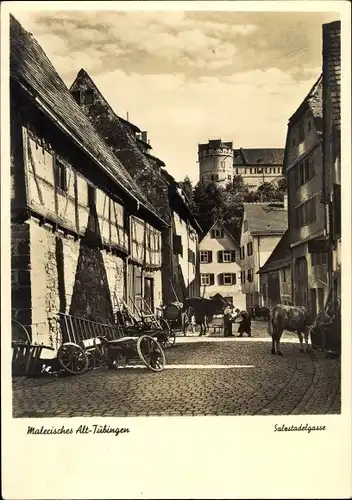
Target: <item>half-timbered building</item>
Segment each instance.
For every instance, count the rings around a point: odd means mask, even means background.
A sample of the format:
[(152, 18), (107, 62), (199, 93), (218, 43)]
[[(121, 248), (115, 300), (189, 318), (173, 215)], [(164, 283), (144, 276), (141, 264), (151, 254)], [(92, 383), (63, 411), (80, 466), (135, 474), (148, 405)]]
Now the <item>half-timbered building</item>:
[(158, 214), (119, 160), (111, 151), (77, 104), (38, 43), (12, 16), (10, 26), (11, 156), (11, 222), (12, 266), (12, 315), (22, 323), (31, 326), (32, 340), (58, 347), (61, 337), (58, 314), (63, 313), (100, 322), (114, 322), (117, 299), (132, 296), (141, 301), (143, 296), (152, 307), (161, 300), (161, 230), (167, 225)]

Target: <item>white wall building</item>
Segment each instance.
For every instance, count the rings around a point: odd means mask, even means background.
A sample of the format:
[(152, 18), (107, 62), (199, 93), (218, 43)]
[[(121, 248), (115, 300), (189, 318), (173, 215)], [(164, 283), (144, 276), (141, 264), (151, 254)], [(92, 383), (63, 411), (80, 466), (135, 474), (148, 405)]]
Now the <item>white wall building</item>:
[(270, 203), (248, 203), (244, 205), (244, 209), (241, 232), (241, 236), (240, 261), (242, 270), (241, 280), (242, 284), (242, 290), (245, 295), (246, 301), (246, 310), (257, 304), (262, 305), (262, 297), (258, 271), (266, 262), (286, 230), (288, 225), (287, 218), (287, 208), (286, 204)]
[(241, 309), (245, 308), (245, 296), (242, 292), (241, 284), (240, 249), (238, 244), (228, 230), (221, 223), (215, 223), (205, 235), (199, 244), (200, 280), (200, 286), (201, 296), (208, 298), (219, 292), (224, 297), (229, 298), (235, 306)]

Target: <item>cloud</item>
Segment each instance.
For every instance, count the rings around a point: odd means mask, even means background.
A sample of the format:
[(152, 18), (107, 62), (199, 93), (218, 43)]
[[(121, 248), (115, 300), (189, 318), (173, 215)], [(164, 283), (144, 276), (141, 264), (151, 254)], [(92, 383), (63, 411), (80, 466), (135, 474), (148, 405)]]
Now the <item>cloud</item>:
[(125, 117), (128, 110), (130, 119), (142, 129), (147, 130), (156, 155), (164, 160), (171, 174), (180, 180), (187, 174), (197, 181), (197, 143), (216, 137), (234, 141), (234, 147), (284, 147), (288, 119), (302, 101), (321, 72), (322, 23), (337, 19), (336, 14), (312, 13), (207, 12), (130, 12), (58, 11), (60, 12), (15, 13), (15, 17), (36, 37), (66, 84), (70, 86), (80, 68), (85, 68), (117, 113)]

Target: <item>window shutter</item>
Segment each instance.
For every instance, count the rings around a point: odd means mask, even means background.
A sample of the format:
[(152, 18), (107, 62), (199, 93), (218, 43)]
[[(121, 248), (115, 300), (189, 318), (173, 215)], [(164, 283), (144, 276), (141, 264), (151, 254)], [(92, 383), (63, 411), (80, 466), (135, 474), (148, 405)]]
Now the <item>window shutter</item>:
[(236, 273), (233, 273), (232, 276), (232, 285), (236, 285)]
[(214, 275), (212, 272), (210, 275), (210, 285), (214, 285)]
[(220, 273), (218, 276), (219, 285), (223, 285), (224, 282), (223, 277), (223, 273)]
[(211, 263), (212, 261), (212, 251), (208, 251), (208, 263)]
[(223, 255), (222, 250), (219, 250), (218, 253), (218, 263), (222, 263), (223, 261)]
[(236, 262), (236, 250), (231, 250), (231, 262)]

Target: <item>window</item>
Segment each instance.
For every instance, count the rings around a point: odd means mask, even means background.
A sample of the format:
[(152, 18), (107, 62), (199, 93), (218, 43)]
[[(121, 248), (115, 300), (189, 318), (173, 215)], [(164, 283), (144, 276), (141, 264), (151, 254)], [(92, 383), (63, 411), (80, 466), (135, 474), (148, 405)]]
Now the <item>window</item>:
[(189, 249), (188, 250), (188, 262), (193, 263), (191, 264), (195, 265), (195, 254), (193, 250)]
[(308, 200), (297, 207), (296, 208), (296, 227), (298, 228), (310, 224), (316, 220), (316, 197), (314, 196)]
[(236, 175), (238, 175), (239, 171), (238, 167), (237, 169), (236, 167)]
[(232, 258), (231, 259), (232, 255), (231, 257), (231, 251), (225, 250), (226, 251), (222, 251), (222, 262), (231, 262)]
[(211, 180), (213, 181), (217, 181), (219, 177), (219, 175), (217, 174), (211, 174)]
[(230, 179), (231, 181), (232, 177), (229, 173), (228, 178), (229, 181)]
[(174, 234), (173, 237), (173, 254), (175, 255), (179, 255), (183, 256), (183, 251), (182, 240), (180, 235)]
[(214, 229), (213, 231), (212, 229), (211, 237), (214, 238), (219, 238), (219, 239), (224, 237), (224, 231), (221, 229)]
[(245, 271), (242, 271), (241, 274), (241, 283), (244, 284), (245, 284), (246, 280), (246, 275)]
[(212, 251), (208, 251), (204, 250), (205, 251), (200, 251), (200, 263), (206, 264), (207, 263), (211, 263), (212, 261)]
[(201, 279), (201, 285), (209, 286), (214, 285), (214, 274), (202, 274), (200, 275)]
[(82, 92), (83, 96), (83, 103), (86, 104), (93, 104), (93, 92), (90, 88), (89, 90), (84, 90), (86, 91)]
[(253, 282), (253, 269), (249, 269), (247, 273), (247, 278), (248, 282)]
[(263, 172), (263, 168), (258, 168), (257, 171), (257, 173), (262, 174)]
[(276, 167), (273, 168), (273, 173), (276, 173)]
[(243, 245), (240, 250), (240, 258), (242, 261), (245, 257), (245, 248)]
[(316, 253), (312, 253), (311, 256), (311, 262), (312, 266), (315, 266), (327, 264), (327, 256), (328, 256), (326, 252), (320, 252)]
[(223, 276), (223, 284), (226, 285), (231, 285), (236, 283), (233, 283), (233, 278), (236, 279), (236, 275), (231, 273), (224, 273)]
[(96, 204), (96, 189), (92, 186), (89, 184), (87, 185), (88, 191), (88, 207), (93, 210)]
[(310, 154), (310, 156), (306, 157), (302, 162), (297, 165), (296, 175), (297, 177), (297, 188), (301, 186), (310, 180), (315, 174), (315, 168), (313, 158)]
[(300, 143), (302, 143), (304, 140), (304, 123), (302, 119), (299, 123), (298, 130), (299, 138), (298, 136), (299, 142)]
[(67, 169), (65, 165), (56, 157), (55, 156), (56, 176), (56, 180), (57, 186), (61, 191), (66, 192), (67, 192), (68, 188), (67, 177)]
[(243, 232), (247, 232), (248, 230), (248, 222), (246, 219), (243, 224)]
[(286, 269), (283, 269), (282, 272), (282, 282), (286, 282), (287, 279), (286, 274)]
[(250, 243), (247, 243), (247, 255), (250, 256), (253, 254), (253, 246), (252, 242), (248, 242)]
[(308, 131), (311, 131), (312, 125), (311, 127), (312, 123), (311, 125), (311, 120), (308, 120), (308, 124), (307, 125)]

